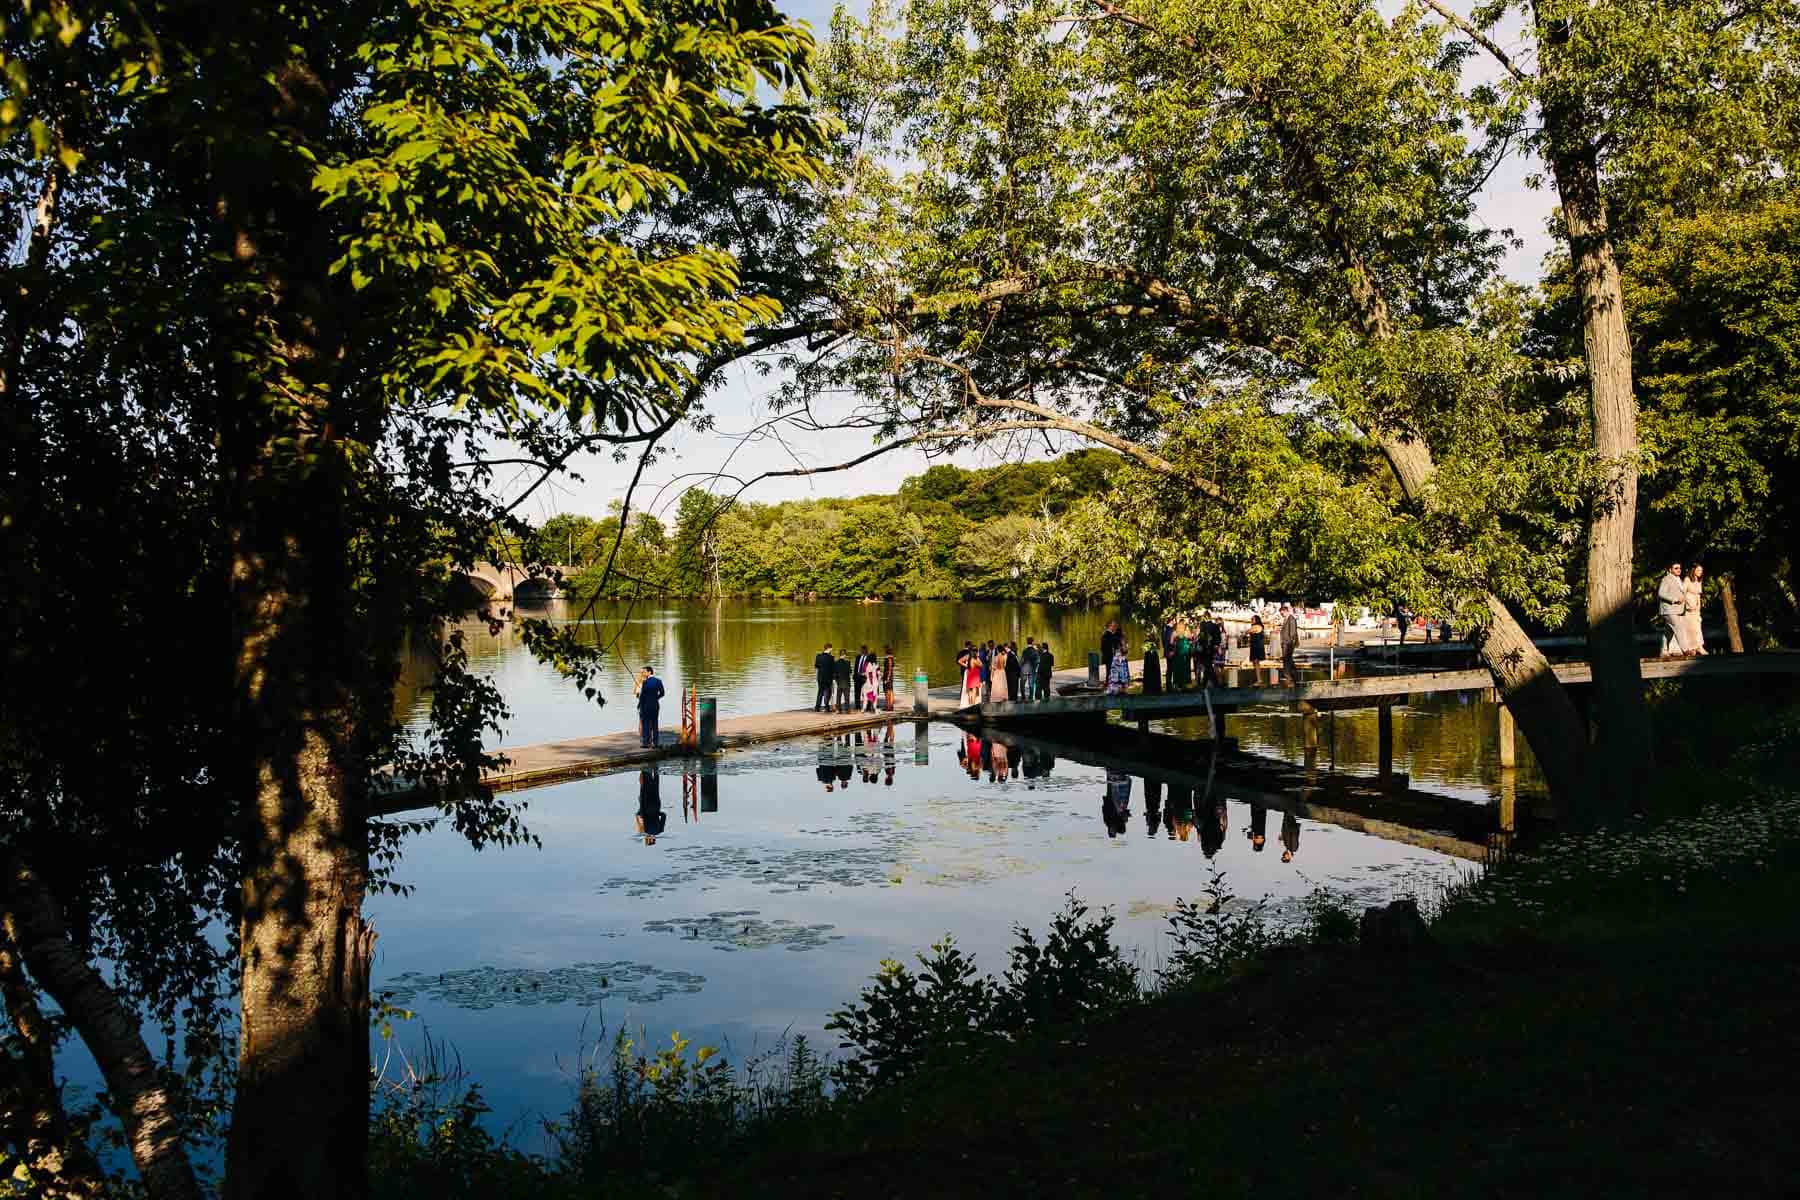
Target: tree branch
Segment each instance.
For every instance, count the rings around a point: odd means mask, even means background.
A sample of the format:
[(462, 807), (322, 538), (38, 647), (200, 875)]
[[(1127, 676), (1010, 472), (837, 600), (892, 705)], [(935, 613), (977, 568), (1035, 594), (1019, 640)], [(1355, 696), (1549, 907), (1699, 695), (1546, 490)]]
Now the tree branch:
[(1529, 82), (1531, 76), (1516, 65), (1509, 55), (1490, 38), (1438, 0), (1423, 0), (1447, 22), (1487, 52), (1510, 74), (1519, 82)]

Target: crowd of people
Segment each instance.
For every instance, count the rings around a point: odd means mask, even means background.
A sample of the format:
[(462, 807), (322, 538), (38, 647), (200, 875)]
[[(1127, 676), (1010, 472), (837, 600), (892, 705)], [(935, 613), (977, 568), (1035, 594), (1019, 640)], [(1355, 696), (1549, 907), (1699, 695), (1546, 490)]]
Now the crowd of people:
[(1662, 638), (1661, 654), (1665, 657), (1691, 657), (1707, 655), (1702, 626), (1702, 613), (1704, 589), (1704, 568), (1699, 564), (1692, 564), (1684, 575), (1681, 562), (1671, 562), (1657, 589), (1658, 617)]
[(1027, 636), (1023, 650), (1013, 641), (989, 640), (981, 644), (966, 639), (956, 661), (962, 686), (961, 705), (965, 707), (984, 702), (1035, 701), (1049, 697), (1055, 661), (1049, 642)]
[(853, 658), (847, 646), (835, 651), (832, 643), (826, 642), (814, 661), (817, 688), (814, 712), (864, 712), (893, 711), (896, 661), (892, 646), (887, 644), (879, 655), (864, 643)]

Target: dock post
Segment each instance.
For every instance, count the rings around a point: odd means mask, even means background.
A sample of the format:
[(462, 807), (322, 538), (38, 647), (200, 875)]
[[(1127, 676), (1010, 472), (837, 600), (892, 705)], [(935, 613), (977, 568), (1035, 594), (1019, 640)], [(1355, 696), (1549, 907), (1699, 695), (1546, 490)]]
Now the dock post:
[(915, 726), (913, 757), (914, 766), (928, 766), (930, 761), (929, 746), (930, 724), (925, 721), (916, 721)]
[(1303, 715), (1303, 745), (1305, 766), (1310, 770), (1316, 766), (1321, 720), (1321, 713), (1314, 705), (1306, 701), (1299, 701), (1298, 708)]
[(715, 772), (708, 771), (701, 774), (700, 779), (700, 788), (699, 811), (703, 813), (716, 813), (718, 809), (718, 778)]
[(1222, 745), (1226, 736), (1226, 714), (1227, 710), (1223, 707), (1214, 707), (1212, 714), (1213, 728), (1213, 738)]
[(923, 715), (929, 713), (929, 685), (928, 674), (922, 670), (915, 671), (913, 709), (915, 715)]
[(1101, 682), (1101, 666), (1098, 652), (1089, 651), (1088, 656), (1088, 685), (1098, 687)]
[(1226, 669), (1226, 687), (1235, 688), (1239, 686), (1240, 678), (1240, 669), (1234, 665)]
[(1390, 786), (1393, 778), (1393, 739), (1392, 704), (1383, 703), (1378, 705), (1378, 777), (1383, 787)]
[(698, 743), (700, 752), (704, 754), (713, 754), (718, 752), (717, 721), (717, 700), (713, 697), (705, 697), (698, 700)]
[(1499, 752), (1499, 763), (1502, 768), (1514, 768), (1517, 764), (1516, 741), (1516, 724), (1509, 707), (1502, 700), (1498, 712)]

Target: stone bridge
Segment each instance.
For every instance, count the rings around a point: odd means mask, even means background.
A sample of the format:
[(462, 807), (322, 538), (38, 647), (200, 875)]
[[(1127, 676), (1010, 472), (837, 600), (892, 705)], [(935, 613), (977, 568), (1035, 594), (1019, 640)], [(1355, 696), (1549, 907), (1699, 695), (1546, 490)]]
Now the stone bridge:
[(517, 593), (534, 591), (547, 592), (554, 590), (555, 582), (550, 573), (560, 573), (566, 577), (575, 573), (576, 567), (557, 564), (545, 564), (543, 572), (535, 576), (518, 566), (488, 562), (478, 562), (472, 571), (461, 573), (461, 577), (486, 601), (513, 602)]

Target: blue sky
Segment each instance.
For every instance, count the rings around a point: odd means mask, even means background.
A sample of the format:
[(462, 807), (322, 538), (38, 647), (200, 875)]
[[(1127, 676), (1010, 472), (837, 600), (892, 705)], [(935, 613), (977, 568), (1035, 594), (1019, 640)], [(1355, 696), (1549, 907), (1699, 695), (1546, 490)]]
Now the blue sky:
[[(748, 364), (738, 364), (725, 386), (708, 398), (708, 409), (715, 417), (717, 430), (705, 433), (683, 429), (664, 443), (674, 451), (650, 469), (633, 500), (633, 507), (670, 514), (688, 482), (684, 475), (725, 471), (746, 478), (767, 470), (819, 466), (846, 461), (873, 448), (866, 433), (838, 431), (746, 443), (735, 436), (769, 417), (767, 397), (779, 380), (760, 376)], [(1535, 162), (1515, 156), (1497, 170), (1481, 196), (1480, 216), (1493, 228), (1510, 228), (1524, 245), (1508, 254), (1502, 269), (1514, 280), (1534, 282), (1550, 242), (1545, 225), (1555, 202), (1552, 191), (1527, 188), (1525, 177), (1536, 169)], [(903, 448), (847, 472), (767, 481), (746, 494), (746, 499), (763, 501), (890, 492), (907, 476), (918, 474), (930, 465), (921, 452)], [(528, 503), (522, 514), (537, 522), (559, 511), (602, 516), (624, 493), (631, 467), (616, 465), (608, 456), (594, 455), (577, 467), (585, 479), (544, 486)], [(790, 0), (785, 9), (796, 19), (810, 22), (821, 40), (828, 32), (834, 0)], [(968, 467), (1000, 462), (995, 451), (975, 451), (954, 460)], [(1476, 58), (1469, 65), (1470, 77), (1491, 78), (1493, 69), (1485, 58)], [(1516, 49), (1517, 39), (1502, 32), (1499, 40), (1508, 50)], [(1450, 0), (1459, 11), (1468, 12), (1470, 0)], [(1383, 11), (1398, 10), (1395, 0), (1380, 0)], [(866, 12), (866, 0), (851, 0), (851, 9)]]

